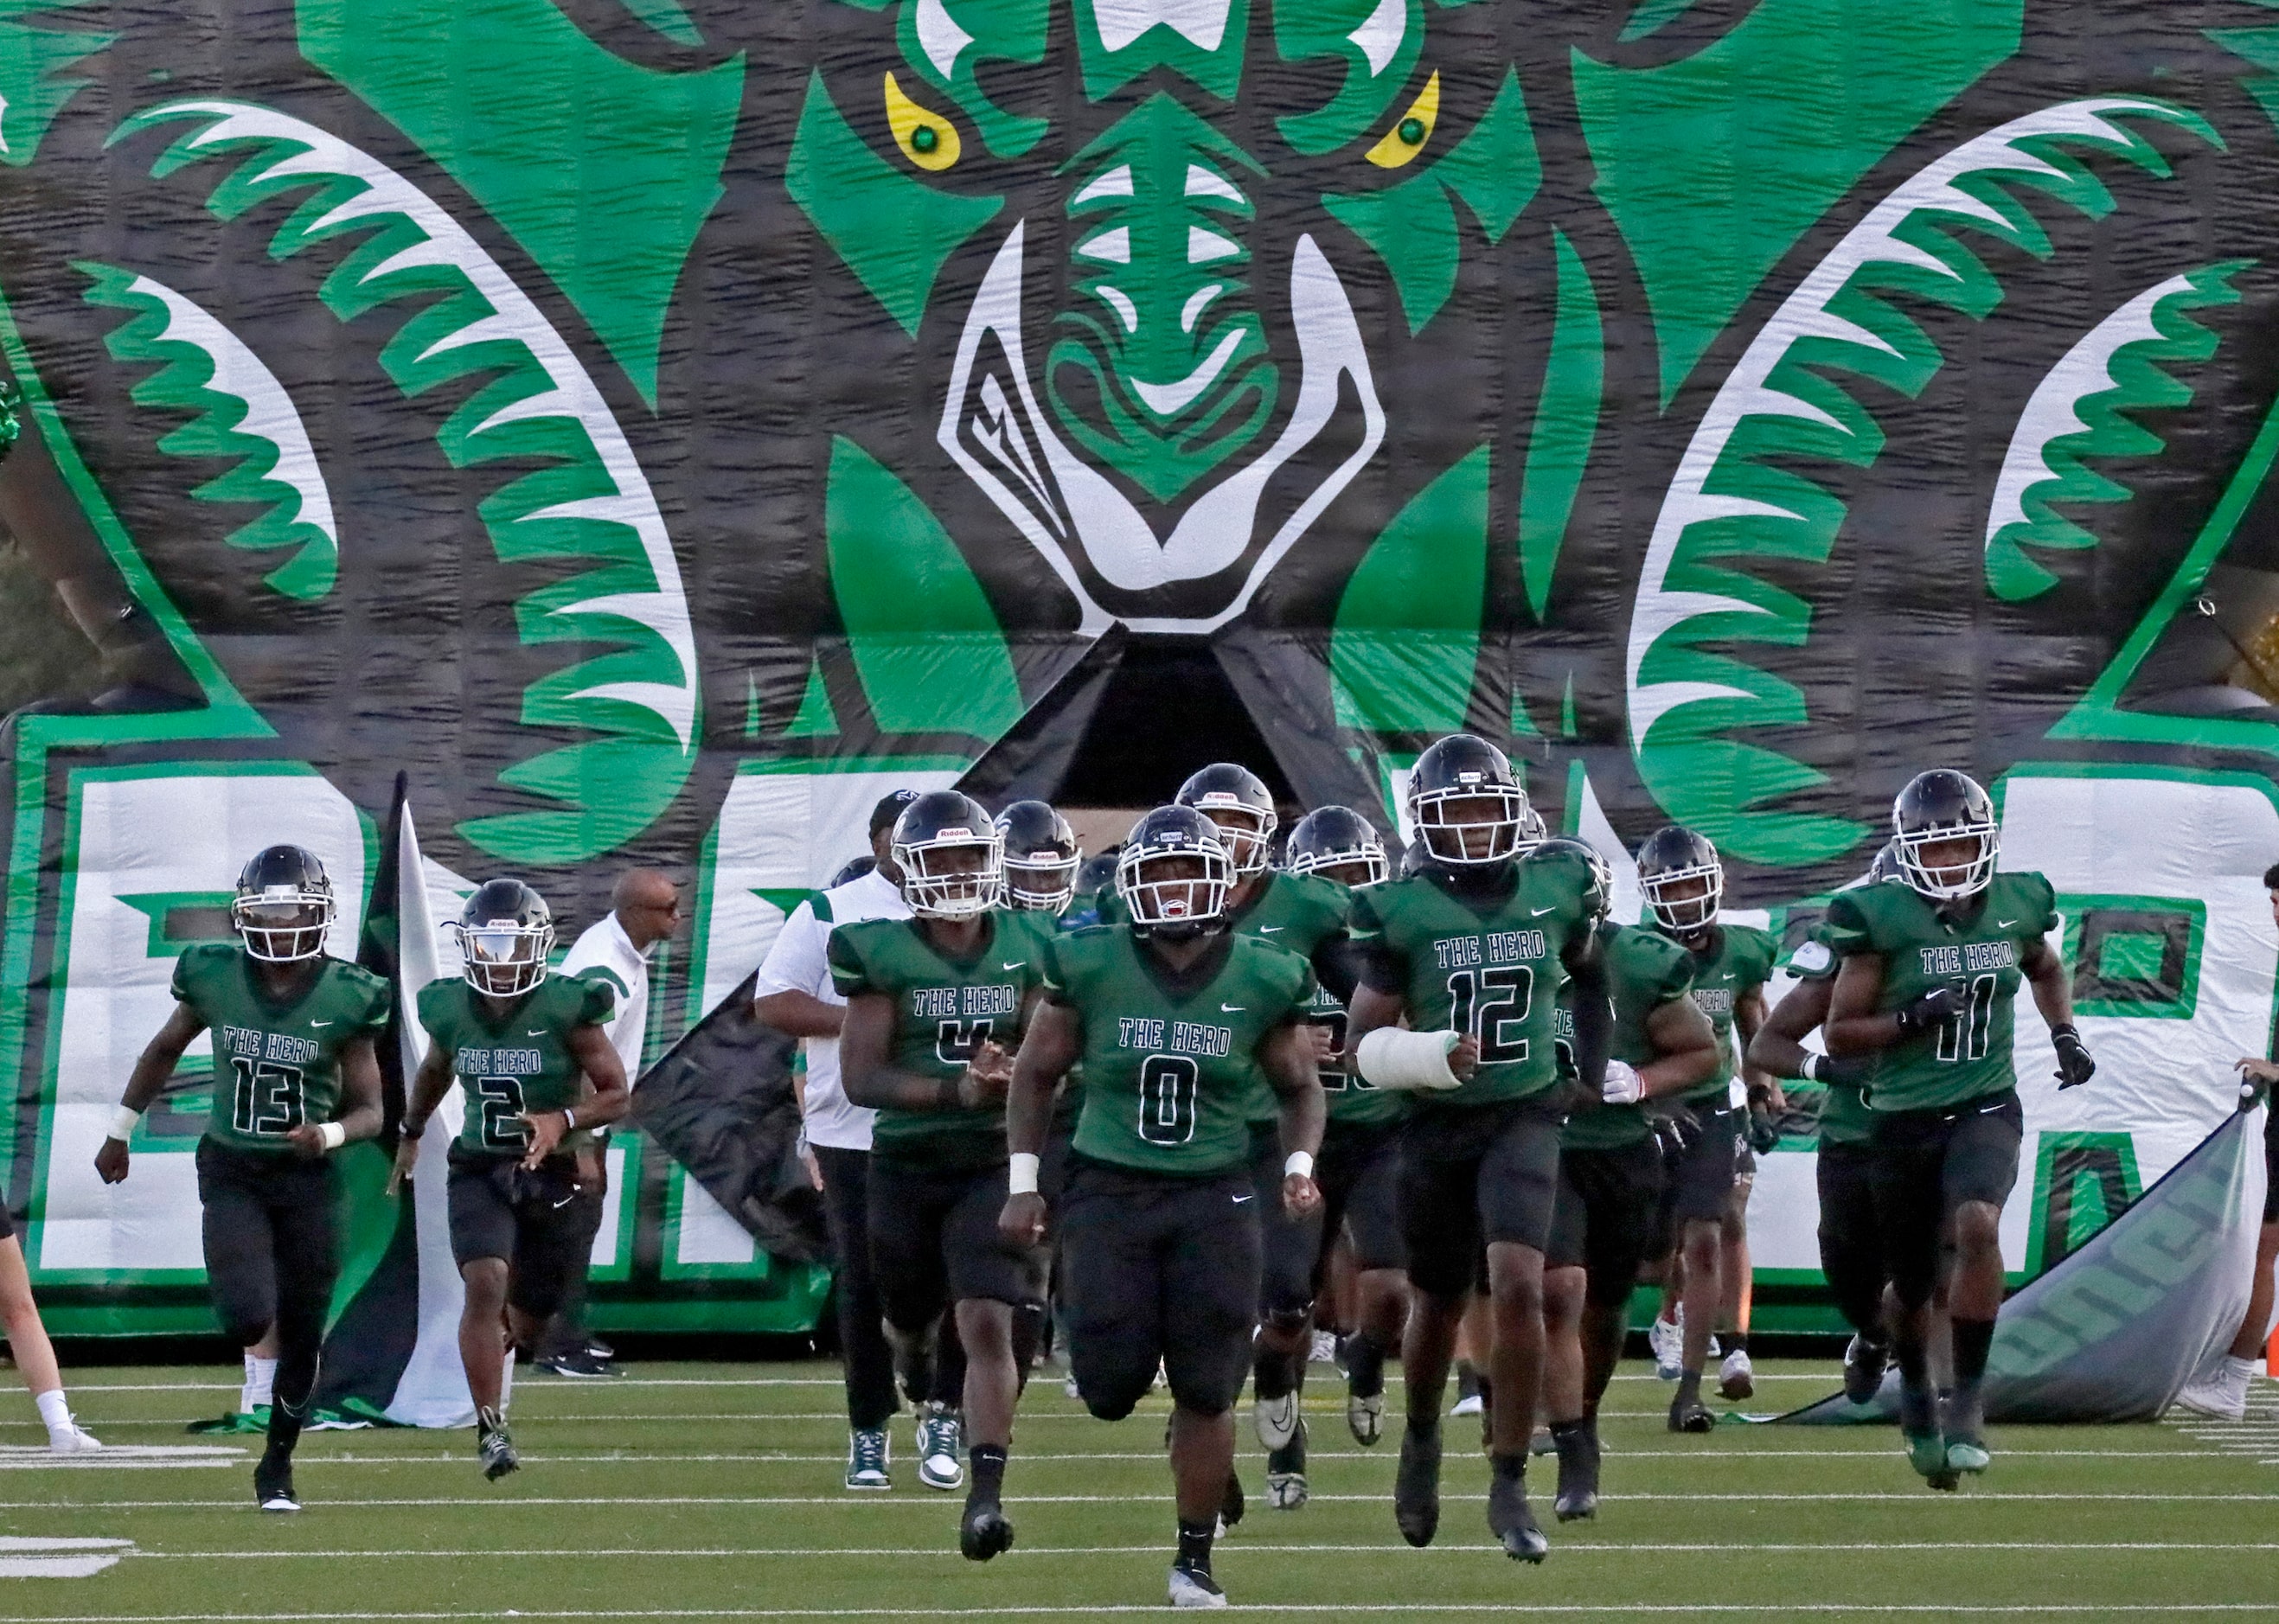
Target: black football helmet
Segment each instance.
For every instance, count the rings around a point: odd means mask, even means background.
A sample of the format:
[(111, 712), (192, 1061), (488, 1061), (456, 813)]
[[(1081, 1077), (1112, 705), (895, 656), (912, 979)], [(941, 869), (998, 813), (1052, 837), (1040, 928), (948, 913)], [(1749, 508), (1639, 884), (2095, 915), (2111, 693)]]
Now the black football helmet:
[(1040, 799), (1014, 801), (997, 816), (995, 825), (1001, 846), (1005, 899), (1013, 908), (1060, 914), (1068, 908), (1076, 892), (1076, 877), (1083, 857), (1070, 823), (1055, 808)]
[(230, 918), (249, 957), (265, 962), (290, 963), (307, 961), (324, 956), (326, 938), (338, 911), (331, 884), (319, 860), (303, 846), (284, 843), (265, 848), (246, 863), (236, 882)]
[(501, 877), (484, 882), (468, 900), (457, 930), (464, 958), (464, 978), (477, 992), (500, 998), (515, 998), (538, 986), (545, 978), (556, 934), (549, 907), (533, 888), (517, 878)]
[(1383, 841), (1375, 827), (1357, 812), (1342, 806), (1332, 805), (1316, 808), (1294, 825), (1287, 843), (1285, 862), (1293, 874), (1323, 873), (1350, 885), (1360, 886), (1381, 883), (1388, 874), (1388, 862)]
[(1234, 876), (1233, 863), (1224, 846), (1222, 828), (1194, 808), (1173, 804), (1145, 814), (1128, 836), (1118, 859), (1115, 885), (1136, 929), (1170, 940), (1187, 939), (1221, 919)]
[(1562, 855), (1579, 858), (1588, 867), (1592, 883), (1585, 898), (1585, 914), (1594, 924), (1607, 917), (1612, 908), (1614, 879), (1611, 865), (1601, 853), (1587, 842), (1567, 837), (1548, 837), (1528, 850), (1524, 862), (1547, 861)]
[(1864, 883), (1876, 884), (1895, 881), (1904, 882), (1906, 878), (1900, 865), (1898, 840), (1888, 840), (1878, 851), (1867, 873)]
[[(1459, 733), (1447, 736), (1430, 746), (1416, 762), (1407, 790), (1411, 823), (1431, 861), (1449, 865), (1478, 866), (1503, 862), (1521, 854), (1545, 837), (1545, 829), (1502, 751), (1475, 735)], [(1460, 806), (1493, 816), (1458, 818), (1453, 815)]]
[(1636, 860), (1641, 893), (1653, 921), (1666, 931), (1682, 936), (1703, 931), (1715, 921), (1722, 899), (1723, 878), (1721, 862), (1712, 842), (1691, 829), (1672, 825), (1656, 831), (1639, 846)]
[(825, 889), (834, 889), (871, 872), (878, 867), (875, 855), (865, 854), (849, 861), (835, 872), (826, 883)]
[[(1959, 900), (1974, 895), (1990, 884), (1999, 854), (1999, 831), (1991, 798), (1982, 786), (1958, 770), (1938, 769), (1920, 773), (1903, 789), (1894, 802), (1892, 818), (1899, 867), (1905, 879), (1919, 894), (1934, 900)], [(1935, 863), (1926, 862), (1927, 849), (1952, 842), (1968, 844), (1968, 853)]]
[(1279, 823), (1270, 791), (1255, 774), (1237, 763), (1218, 762), (1198, 770), (1185, 781), (1175, 796), (1175, 803), (1200, 810), (1221, 830), (1221, 839), (1238, 877), (1261, 872), (1267, 867), (1271, 838)]
[(978, 801), (955, 790), (940, 790), (920, 795), (899, 814), (893, 829), (891, 854), (902, 874), (902, 891), (915, 915), (925, 917), (948, 919), (973, 917), (996, 906), (1003, 877), (1001, 843), (995, 824)]

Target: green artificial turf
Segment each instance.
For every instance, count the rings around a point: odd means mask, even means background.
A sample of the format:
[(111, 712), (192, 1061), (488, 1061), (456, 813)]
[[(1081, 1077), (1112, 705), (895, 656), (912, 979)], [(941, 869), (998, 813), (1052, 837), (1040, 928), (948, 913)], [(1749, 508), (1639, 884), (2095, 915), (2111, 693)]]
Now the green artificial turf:
[[(617, 1382), (518, 1381), (510, 1419), (526, 1465), (498, 1486), (480, 1477), (470, 1433), (312, 1433), (299, 1453), (300, 1516), (261, 1516), (249, 1498), (251, 1456), (50, 1466), (25, 1399), (0, 1403), (0, 1570), (32, 1540), (131, 1540), (115, 1564), (87, 1578), (0, 1578), (0, 1620), (997, 1617), (1075, 1619), (1163, 1608), (1172, 1532), (1160, 1398), (1119, 1425), (1093, 1422), (1046, 1375), (1026, 1395), (1007, 1487), (1019, 1544), (986, 1567), (955, 1554), (960, 1496), (918, 1484), (907, 1416), (895, 1421), (893, 1492), (855, 1496), (840, 1489), (845, 1431), (835, 1372), (825, 1365), (632, 1364)], [(1237, 1606), (1311, 1617), (1641, 1614), (1740, 1620), (1776, 1616), (2279, 1617), (2279, 1425), (1996, 1429), (1994, 1470), (1957, 1495), (1927, 1491), (1884, 1429), (1726, 1425), (1697, 1438), (1664, 1430), (1668, 1390), (1636, 1362), (1624, 1366), (1603, 1421), (1605, 1504), (1596, 1522), (1552, 1528), (1553, 1556), (1539, 1569), (1511, 1563), (1489, 1543), (1473, 1422), (1450, 1421), (1441, 1536), (1424, 1551), (1401, 1544), (1389, 1510), (1399, 1421), (1373, 1451), (1347, 1436), (1340, 1378), (1316, 1366), (1309, 1388), (1314, 1502), (1295, 1513), (1265, 1508), (1262, 1459), (1244, 1418), (1242, 1462), (1250, 1514), (1219, 1547), (1216, 1573)], [(235, 1371), (143, 1368), (72, 1372), (74, 1408), (108, 1444), (239, 1448), (252, 1439), (188, 1437), (182, 1428), (234, 1402)], [(1784, 1409), (1831, 1389), (1833, 1365), (1768, 1361), (1752, 1411)], [(1553, 1467), (1531, 1474), (1546, 1520)]]

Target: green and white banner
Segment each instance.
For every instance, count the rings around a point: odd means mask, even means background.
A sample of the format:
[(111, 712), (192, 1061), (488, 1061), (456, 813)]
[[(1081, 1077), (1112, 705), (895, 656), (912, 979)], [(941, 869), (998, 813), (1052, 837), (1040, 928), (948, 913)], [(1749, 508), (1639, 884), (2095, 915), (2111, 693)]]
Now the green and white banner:
[[(2278, 951), (2258, 877), (2279, 854), (2279, 502), (2268, 477), (2279, 448), (2279, 11), (2249, 0), (0, 0), (0, 379), (24, 395), (22, 438), (0, 466), (6, 589), (49, 591), (101, 655), (102, 675), (19, 712), (3, 732), (0, 1070), (13, 1092), (4, 1185), (58, 1329), (129, 1332), (204, 1328), (187, 1159), (205, 1076), (194, 1055), (117, 1193), (87, 1163), (183, 943), (216, 932), (236, 864), (265, 841), (303, 840), (360, 896), (403, 770), (432, 875), (529, 877), (573, 931), (597, 919), (619, 868), (660, 864), (692, 882), (694, 930), (657, 963), (653, 1058), (748, 975), (788, 909), (863, 846), (862, 812), (892, 784), (1054, 795), (1104, 690), (1170, 651), (1237, 697), (1297, 798), (1392, 811), (1404, 766), (1433, 733), (1465, 726), (1509, 742), (1547, 816), (1620, 851), (1673, 819), (1719, 841), (1736, 906), (1792, 931), (1873, 853), (1898, 785), (1933, 763), (2001, 784), (2007, 862), (2053, 876), (2099, 1079), (2060, 1101), (2024, 1055), (2033, 1170), (2005, 1242), (2021, 1275), (2075, 1247), (2214, 1126), (2221, 1064), (2265, 1047)], [(601, 1327), (798, 1329), (815, 1316), (821, 1271), (771, 1259), (730, 1209), (639, 1135), (626, 1138), (595, 1298)], [(1760, 1175), (1755, 1244), (1768, 1313), (1813, 1285), (1809, 1121)], [(19, 693), (50, 641), (0, 637), (0, 678)]]

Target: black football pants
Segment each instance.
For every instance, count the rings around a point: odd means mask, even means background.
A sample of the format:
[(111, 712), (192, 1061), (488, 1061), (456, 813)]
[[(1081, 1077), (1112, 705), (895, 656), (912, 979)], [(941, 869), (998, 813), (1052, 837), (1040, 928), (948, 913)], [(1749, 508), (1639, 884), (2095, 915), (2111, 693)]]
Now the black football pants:
[[(871, 1152), (814, 1145), (812, 1148), (823, 1176), (825, 1219), (836, 1268), (836, 1319), (841, 1345), (849, 1426), (863, 1430), (883, 1428), (898, 1407), (893, 1354), (884, 1334), (882, 1303), (872, 1266), (869, 1222)], [(935, 1399), (961, 1409), (966, 1362), (952, 1320), (946, 1315), (937, 1337), (937, 1352), (928, 1392), (911, 1396)]]
[(326, 1159), (305, 1160), (289, 1152), (252, 1153), (202, 1139), (195, 1157), (203, 1212), (203, 1253), (216, 1314), (234, 1347), (250, 1347), (275, 1327), (279, 1348), (271, 1436), (290, 1446), (313, 1393), (338, 1266), (334, 1238), (333, 1168)]

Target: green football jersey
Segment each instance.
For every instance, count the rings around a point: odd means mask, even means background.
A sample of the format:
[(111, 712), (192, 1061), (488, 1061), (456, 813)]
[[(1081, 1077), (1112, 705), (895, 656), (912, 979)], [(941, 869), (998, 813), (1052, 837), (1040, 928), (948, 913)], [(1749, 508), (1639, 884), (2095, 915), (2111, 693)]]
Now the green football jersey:
[(373, 1037), (385, 1030), (392, 1006), (392, 991), (384, 980), (345, 961), (326, 958), (307, 992), (286, 1005), (273, 1002), (257, 983), (256, 962), (235, 943), (207, 942), (187, 947), (176, 961), (172, 988), (174, 998), (194, 1012), (212, 1033), (213, 1086), (206, 1137), (236, 1150), (277, 1153), (290, 1149), (286, 1138), (295, 1127), (333, 1120), (341, 1097), (341, 1052), (355, 1038)]
[[(1817, 1130), (1819, 1143), (1834, 1145), (1863, 1145), (1872, 1137), (1873, 1122), (1858, 1084), (1819, 1084), (1799, 1081), (1784, 1085), (1792, 1097), (1816, 1089), (1822, 1095)], [(1821, 982), (1832, 984), (1841, 961), (1829, 944), (1824, 923), (1813, 925), (1791, 957), (1785, 969), (1798, 983)]]
[(1877, 1013), (1895, 1012), (1937, 986), (1955, 985), (1967, 993), (1967, 1007), (1934, 1030), (1907, 1036), (1876, 1054), (1866, 1089), (1867, 1104), (1876, 1111), (1895, 1111), (1949, 1107), (2014, 1088), (2014, 1008), (2023, 953), (2058, 925), (2053, 889), (2038, 872), (2001, 872), (1956, 915), (1945, 915), (1905, 883), (1887, 882), (1838, 892), (1831, 900), (1823, 929), (1839, 955), (1877, 954), (1884, 966)]
[(1765, 984), (1777, 959), (1777, 945), (1768, 932), (1745, 925), (1715, 924), (1706, 951), (1687, 950), (1693, 961), (1692, 999), (1711, 1023), (1718, 1041), (1718, 1069), (1712, 1076), (1681, 1096), (1688, 1104), (1722, 1107), (1730, 1100), (1735, 1065), (1734, 1015), (1736, 1006)]
[[(1051, 916), (998, 909), (986, 915), (987, 929), (971, 959), (952, 959), (929, 941), (920, 921), (880, 919), (837, 926), (829, 937), (828, 957), (836, 989), (843, 998), (878, 993), (892, 1000), (895, 1015), (889, 1063), (914, 1076), (940, 1079), (960, 1076), (981, 1044), (993, 1040), (1010, 1053), (1022, 1036), (1024, 1002), (1042, 980), (1040, 935), (1056, 931)], [(1002, 1101), (971, 1110), (878, 1109), (871, 1144), (876, 1153), (948, 1167), (978, 1168), (1005, 1162), (1008, 1153)]]
[(1454, 1030), (1479, 1038), (1482, 1056), (1474, 1076), (1457, 1089), (1435, 1093), (1426, 1104), (1473, 1106), (1533, 1097), (1559, 1084), (1553, 1025), (1562, 954), (1569, 942), (1592, 926), (1586, 899), (1595, 885), (1586, 863), (1574, 853), (1554, 851), (1533, 854), (1513, 867), (1505, 887), (1471, 899), (1451, 891), (1438, 869), (1355, 892), (1352, 930), (1355, 940), (1398, 977), (1409, 1024), (1416, 1030)]
[[(1655, 1010), (1686, 996), (1692, 987), (1693, 957), (1677, 943), (1656, 931), (1605, 923), (1600, 928), (1613, 1017), (1609, 1056), (1641, 1069), (1661, 1056), (1646, 1029)], [(1652, 1136), (1642, 1105), (1613, 1106), (1585, 1098), (1569, 1115), (1561, 1138), (1563, 1148), (1605, 1149), (1623, 1147)], [(1573, 1076), (1571, 1001), (1575, 984), (1570, 977), (1560, 989), (1558, 1023), (1563, 1030), (1562, 1071)]]
[(465, 1114), (457, 1141), (464, 1149), (483, 1154), (520, 1156), (528, 1146), (528, 1133), (519, 1115), (572, 1108), (584, 1092), (584, 1072), (570, 1049), (570, 1037), (577, 1027), (604, 1025), (615, 1014), (615, 991), (604, 981), (549, 974), (538, 986), (500, 1007), (458, 978), (434, 982), (418, 992), (418, 1016), (431, 1040), (451, 1056), (454, 1076), (464, 1093)]
[(1072, 1148), (1093, 1160), (1144, 1170), (1193, 1176), (1219, 1172), (1247, 1161), (1250, 1145), (1250, 1099), (1267, 1083), (1255, 1053), (1270, 1032), (1302, 1016), (1316, 986), (1307, 961), (1258, 937), (1239, 934), (1215, 938), (1203, 958), (1183, 977), (1170, 972), (1126, 926), (1097, 926), (1043, 942), (1047, 997), (1078, 1012), (1085, 1030), (1078, 1071), (1083, 1095)]

